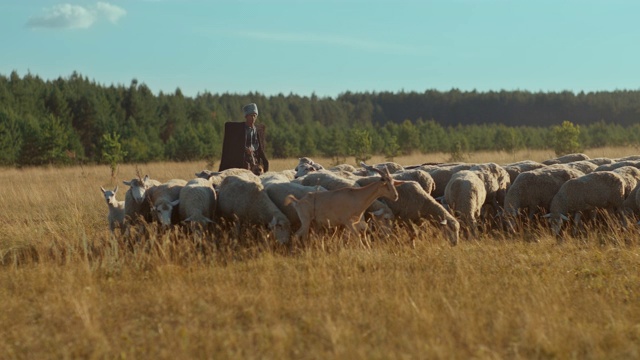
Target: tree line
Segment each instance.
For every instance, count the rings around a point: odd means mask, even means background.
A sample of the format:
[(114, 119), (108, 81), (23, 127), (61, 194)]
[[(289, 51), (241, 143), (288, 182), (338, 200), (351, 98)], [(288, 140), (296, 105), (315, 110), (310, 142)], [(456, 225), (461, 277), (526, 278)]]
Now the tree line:
[[(129, 85), (102, 85), (75, 72), (67, 77), (48, 81), (29, 73), (21, 77), (15, 71), (7, 76), (0, 74), (0, 166), (62, 165), (82, 163), (102, 163), (114, 165), (123, 162), (177, 161), (206, 160), (213, 164), (220, 158), (225, 121), (243, 121), (241, 106), (253, 101), (259, 105), (259, 121), (267, 126), (267, 155), (273, 158), (328, 156), (339, 162), (351, 157), (366, 159), (374, 154), (389, 158), (414, 152), (424, 153), (449, 152), (454, 160), (466, 153), (481, 150), (514, 151), (520, 149), (555, 149), (557, 153), (611, 145), (639, 145), (640, 139), (640, 91), (595, 92), (591, 93), (506, 91), (492, 92), (461, 91), (454, 89), (449, 91), (344, 93), (335, 97), (302, 96), (293, 94), (268, 96), (259, 93), (237, 94), (204, 92), (192, 97), (184, 96), (178, 87), (173, 93), (154, 94), (145, 84), (133, 79)], [(562, 134), (571, 134), (575, 139), (562, 138)]]

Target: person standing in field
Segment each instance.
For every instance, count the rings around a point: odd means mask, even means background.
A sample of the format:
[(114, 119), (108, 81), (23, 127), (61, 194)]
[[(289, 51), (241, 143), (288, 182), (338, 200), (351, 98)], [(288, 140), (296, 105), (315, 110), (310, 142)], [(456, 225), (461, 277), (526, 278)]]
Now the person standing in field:
[(219, 171), (221, 171), (231, 168), (241, 168), (248, 169), (257, 175), (267, 172), (269, 168), (269, 162), (265, 154), (265, 128), (264, 124), (255, 124), (258, 117), (258, 107), (254, 102), (246, 105), (242, 108), (245, 120), (244, 122), (226, 122), (224, 134), (222, 154)]

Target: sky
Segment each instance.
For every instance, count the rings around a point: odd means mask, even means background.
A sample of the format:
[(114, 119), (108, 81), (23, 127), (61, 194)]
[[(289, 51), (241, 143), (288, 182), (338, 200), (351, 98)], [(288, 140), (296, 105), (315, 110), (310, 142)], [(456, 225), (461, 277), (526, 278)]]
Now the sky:
[(423, 92), (428, 90), (497, 91), (521, 90), (535, 92), (640, 90), (640, 0), (265, 0), (0, 0), (0, 75), (8, 76), (15, 70), (21, 77), (29, 73), (47, 80), (69, 77), (74, 71), (102, 85), (129, 85), (134, 78), (155, 92), (173, 93), (179, 88), (185, 96), (196, 96), (205, 92), (241, 94), (257, 92), (267, 96), (294, 94), (304, 96), (335, 97), (346, 92)]

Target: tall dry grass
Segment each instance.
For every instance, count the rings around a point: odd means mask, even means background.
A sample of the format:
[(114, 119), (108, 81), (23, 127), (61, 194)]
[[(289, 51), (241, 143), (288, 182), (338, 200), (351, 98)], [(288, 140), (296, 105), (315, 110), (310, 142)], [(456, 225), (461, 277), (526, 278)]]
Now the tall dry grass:
[[(451, 248), (438, 229), (425, 225), (413, 241), (409, 230), (401, 228), (382, 236), (371, 235), (371, 247), (363, 247), (357, 239), (343, 237), (340, 233), (312, 237), (307, 246), (279, 247), (263, 233), (255, 239), (233, 234), (219, 235), (218, 246), (202, 245), (175, 231), (151, 237), (148, 241), (129, 246), (107, 232), (106, 207), (98, 186), (110, 187), (141, 172), (160, 180), (191, 177), (207, 165), (199, 162), (122, 165), (117, 181), (111, 180), (108, 166), (0, 170), (0, 227), (0, 358), (142, 358), (164, 359), (187, 358), (496, 358), (600, 358), (640, 358), (640, 236), (636, 230), (622, 231), (616, 227), (592, 229), (590, 233), (558, 244), (544, 227), (531, 229), (512, 238), (496, 232)], [(541, 151), (519, 154), (470, 154), (469, 162), (541, 160), (554, 156)], [(402, 164), (447, 161), (447, 154), (395, 158)], [(618, 157), (635, 153), (635, 149), (600, 149), (588, 155)], [(298, 160), (272, 160), (273, 171), (294, 167)], [(329, 165), (330, 159), (313, 159)], [(125, 185), (117, 198), (123, 199)]]

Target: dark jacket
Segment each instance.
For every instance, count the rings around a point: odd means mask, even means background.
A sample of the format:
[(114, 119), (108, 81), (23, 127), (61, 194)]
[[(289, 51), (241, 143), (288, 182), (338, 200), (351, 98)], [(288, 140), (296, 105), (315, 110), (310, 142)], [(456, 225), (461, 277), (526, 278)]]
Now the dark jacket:
[[(226, 122), (225, 127), (222, 154), (219, 169), (221, 171), (231, 168), (243, 168), (248, 169), (245, 159), (245, 122)], [(259, 147), (255, 152), (256, 159), (262, 166), (266, 173), (269, 167), (269, 162), (265, 154), (265, 133), (266, 129), (264, 124), (254, 124), (257, 132)]]

